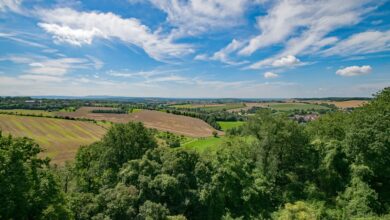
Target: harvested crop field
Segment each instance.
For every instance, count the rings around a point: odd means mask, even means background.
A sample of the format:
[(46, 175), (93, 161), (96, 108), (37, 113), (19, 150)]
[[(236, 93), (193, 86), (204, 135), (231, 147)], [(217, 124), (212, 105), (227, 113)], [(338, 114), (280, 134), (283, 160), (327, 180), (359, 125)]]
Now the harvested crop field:
[(204, 137), (211, 136), (215, 129), (205, 122), (199, 119), (194, 118), (190, 117), (171, 114), (166, 113), (158, 111), (146, 110), (139, 111), (129, 114), (94, 113), (90, 112), (94, 109), (102, 109), (99, 107), (83, 107), (74, 112), (62, 112), (57, 114), (62, 116), (66, 116), (76, 118), (87, 118), (97, 120), (101, 120), (110, 121), (116, 123), (126, 123), (131, 121), (142, 122), (145, 126), (149, 128), (153, 128), (164, 131), (168, 131), (174, 133), (194, 137)]
[(74, 159), (74, 157), (79, 147), (83, 145), (87, 145), (99, 140), (105, 133), (107, 130), (100, 126), (90, 122), (77, 121), (38, 117), (19, 116), (9, 115), (0, 115), (0, 128), (4, 134), (11, 134), (14, 136), (23, 137), (25, 136), (34, 139), (46, 151), (41, 155), (51, 157), (54, 164), (63, 164), (65, 161)]
[(345, 109), (346, 108), (353, 108), (360, 107), (367, 103), (369, 101), (363, 100), (350, 100), (346, 101), (334, 101), (318, 102), (316, 103), (321, 103), (334, 104), (336, 107)]

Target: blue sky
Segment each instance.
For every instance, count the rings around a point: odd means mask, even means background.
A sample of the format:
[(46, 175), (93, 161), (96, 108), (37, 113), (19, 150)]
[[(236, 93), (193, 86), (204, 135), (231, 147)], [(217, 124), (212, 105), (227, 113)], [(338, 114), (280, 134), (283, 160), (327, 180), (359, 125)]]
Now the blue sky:
[(227, 97), (270, 98), (350, 96), (369, 96), (390, 84), (390, 2), (382, 0), (318, 0), (234, 0), (124, 0), (110, 1), (106, 0), (84, 1), (0, 0), (0, 95), (64, 95), (73, 96), (96, 95), (155, 97)]

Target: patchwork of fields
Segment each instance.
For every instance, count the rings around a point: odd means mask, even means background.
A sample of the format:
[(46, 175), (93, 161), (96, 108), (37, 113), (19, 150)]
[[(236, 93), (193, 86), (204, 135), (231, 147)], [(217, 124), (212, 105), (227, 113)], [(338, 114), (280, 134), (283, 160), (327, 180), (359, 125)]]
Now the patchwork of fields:
[(90, 122), (68, 120), (48, 118), (38, 117), (19, 116), (9, 115), (4, 115), (0, 114), (0, 128), (4, 134), (11, 134), (14, 136), (23, 137), (25, 136), (34, 139), (39, 145), (45, 149), (43, 156), (48, 156), (57, 164), (61, 164), (68, 160), (73, 160), (79, 146), (87, 145), (99, 140), (104, 135), (106, 131), (103, 127)]
[(332, 104), (339, 108), (343, 109), (348, 108), (353, 108), (360, 107), (367, 103), (369, 101), (363, 100), (350, 100), (346, 101), (311, 101), (311, 102), (319, 104), (321, 103)]
[(130, 114), (122, 114), (100, 113), (92, 113), (91, 111), (95, 109), (101, 109), (101, 107), (83, 107), (74, 112), (61, 112), (57, 114), (61, 116), (66, 116), (74, 118), (85, 118), (92, 119), (100, 121), (104, 120), (116, 123), (126, 123), (131, 121), (142, 122), (146, 127), (153, 128), (164, 131), (168, 131), (174, 133), (188, 136), (193, 137), (204, 137), (211, 136), (213, 131), (215, 131), (215, 129), (205, 122), (199, 119), (190, 117), (171, 114), (165, 113), (164, 112), (148, 110), (136, 111)]
[(242, 103), (228, 103), (224, 104), (185, 104), (171, 105), (170, 107), (176, 108), (179, 109), (199, 109), (212, 112), (213, 111), (229, 110), (234, 109), (245, 107), (246, 106)]
[[(26, 110), (22, 109), (6, 110), (0, 110), (0, 129), (3, 133), (21, 137), (25, 136), (33, 139), (46, 150), (42, 155), (51, 157), (53, 162), (57, 164), (63, 164), (64, 161), (73, 159), (80, 145), (87, 145), (99, 140), (110, 126), (110, 122), (116, 123), (141, 122), (147, 127), (156, 129), (162, 131), (166, 131), (185, 136), (189, 140), (180, 145), (185, 149), (192, 149), (201, 152), (214, 152), (223, 142), (227, 137), (223, 136), (224, 132), (218, 131), (218, 137), (213, 137), (212, 134), (215, 129), (205, 122), (199, 119), (190, 117), (171, 114), (159, 111), (145, 110), (141, 110), (137, 109), (129, 114), (97, 113), (93, 113), (92, 110), (100, 109), (109, 110), (114, 108), (102, 107), (82, 107), (73, 112), (65, 111), (52, 112), (37, 110)], [(367, 102), (362, 100), (338, 101), (317, 101), (313, 100), (308, 103), (296, 102), (270, 102), (248, 103), (206, 104), (195, 104), (171, 105), (171, 107), (179, 108), (199, 108), (210, 112), (225, 110), (233, 112), (243, 110), (247, 110), (253, 107), (259, 107), (270, 108), (279, 111), (304, 110), (318, 110), (329, 109), (325, 106), (319, 105), (321, 103), (334, 104), (339, 108), (351, 108), (363, 105)], [(231, 122), (219, 121), (218, 123), (223, 131), (244, 125), (243, 121)], [(49, 117), (58, 116), (76, 118), (84, 118), (96, 120), (97, 123), (85, 121), (69, 120), (50, 118)], [(38, 117), (20, 116), (25, 115), (44, 116)]]

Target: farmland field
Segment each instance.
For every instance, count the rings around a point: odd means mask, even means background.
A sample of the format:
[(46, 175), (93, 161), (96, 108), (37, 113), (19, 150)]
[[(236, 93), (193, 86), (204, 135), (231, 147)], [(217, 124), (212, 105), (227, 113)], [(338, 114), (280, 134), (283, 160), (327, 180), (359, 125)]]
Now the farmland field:
[(56, 113), (42, 110), (37, 110), (19, 109), (0, 109), (0, 113), (11, 113), (23, 115), (33, 115), (50, 116), (54, 116), (55, 114)]
[(228, 110), (240, 108), (244, 107), (244, 104), (242, 103), (227, 103), (225, 104), (185, 104), (173, 105), (169, 106), (172, 107), (180, 109), (194, 109), (198, 108), (207, 111), (215, 111)]
[(189, 150), (194, 150), (200, 153), (212, 153), (216, 151), (223, 142), (225, 138), (225, 136), (220, 136), (222, 137), (214, 137), (200, 138), (194, 139), (183, 144), (181, 148)]
[(91, 111), (95, 109), (103, 109), (100, 107), (83, 107), (74, 112), (61, 112), (57, 114), (61, 116), (66, 116), (76, 118), (85, 118), (92, 119), (100, 121), (108, 121), (116, 123), (126, 123), (131, 121), (142, 122), (146, 127), (150, 128), (154, 128), (163, 131), (168, 131), (174, 133), (188, 136), (193, 137), (204, 137), (211, 136), (213, 131), (216, 131), (211, 126), (202, 120), (190, 117), (171, 114), (166, 113), (158, 111), (147, 110), (135, 111), (130, 114), (122, 114), (100, 113), (92, 113)]
[(73, 160), (79, 146), (90, 144), (100, 139), (104, 135), (106, 131), (103, 127), (90, 122), (86, 122), (69, 120), (58, 119), (38, 117), (19, 116), (9, 115), (0, 115), (0, 128), (4, 134), (11, 134), (14, 136), (23, 137), (25, 136), (34, 139), (39, 145), (45, 149), (45, 152), (41, 155), (51, 157), (54, 164), (63, 164), (66, 160)]
[(353, 108), (360, 107), (367, 103), (369, 101), (363, 100), (349, 100), (347, 101), (311, 101), (314, 103), (321, 103), (334, 104), (336, 107), (344, 109), (345, 108)]
[(295, 103), (289, 102), (291, 103), (269, 103), (265, 106), (272, 109), (280, 111), (300, 110), (312, 110), (310, 109), (319, 110), (325, 110), (330, 108), (316, 104), (299, 103)]
[(246, 123), (242, 121), (228, 122), (230, 121), (225, 122), (227, 121), (219, 121), (218, 123), (223, 131), (225, 131), (229, 129), (241, 126), (245, 124)]
[(279, 111), (303, 110), (312, 110), (310, 109), (319, 110), (324, 110), (329, 109), (328, 107), (319, 105), (319, 103), (311, 103), (313, 104), (294, 102), (261, 102), (257, 103), (245, 103), (245, 107), (234, 109), (228, 110), (231, 112), (237, 112), (243, 110), (248, 110), (254, 107), (270, 108)]

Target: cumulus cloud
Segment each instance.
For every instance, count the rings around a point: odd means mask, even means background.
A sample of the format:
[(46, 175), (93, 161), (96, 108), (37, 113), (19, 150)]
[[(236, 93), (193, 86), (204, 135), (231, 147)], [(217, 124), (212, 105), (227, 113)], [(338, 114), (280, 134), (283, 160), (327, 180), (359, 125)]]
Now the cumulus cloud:
[(172, 32), (172, 37), (175, 38), (186, 36), (196, 35), (217, 28), (225, 28), (235, 26), (241, 23), (244, 14), (247, 8), (252, 4), (258, 3), (257, 1), (245, 0), (235, 0), (233, 1), (221, 0), (149, 0), (153, 5), (167, 14), (167, 21), (175, 28)]
[(264, 78), (268, 78), (266, 79), (273, 78), (277, 78), (279, 75), (275, 73), (271, 72), (265, 72), (264, 74)]
[(301, 62), (298, 58), (292, 55), (289, 55), (281, 57), (277, 58), (269, 58), (262, 60), (250, 65), (248, 68), (251, 69), (259, 69), (265, 67), (271, 67), (280, 68), (287, 67), (291, 67), (299, 65), (303, 65), (306, 63)]
[(365, 54), (386, 51), (390, 50), (390, 31), (383, 31), (385, 32), (377, 31), (366, 31), (368, 32), (357, 33), (342, 41), (341, 41), (332, 47), (323, 51), (322, 54), (326, 56), (337, 55), (346, 56), (358, 54)]
[(156, 32), (152, 32), (148, 27), (144, 25), (138, 20), (134, 18), (123, 18), (113, 13), (91, 12), (81, 12), (68, 8), (57, 8), (55, 9), (42, 9), (37, 11), (38, 16), (40, 17), (41, 21), (38, 25), (53, 36), (54, 41), (58, 43), (68, 43), (74, 45), (80, 46), (84, 44), (91, 44), (95, 38), (111, 39), (116, 38), (128, 44), (142, 48), (149, 56), (157, 60), (163, 61), (182, 56), (192, 52), (192, 48), (186, 44), (175, 44), (168, 36), (164, 36)]
[(283, 67), (297, 65), (301, 63), (299, 59), (292, 55), (287, 55), (289, 56), (282, 57), (272, 62), (272, 66), (277, 67)]
[(348, 77), (353, 76), (365, 75), (371, 73), (372, 69), (371, 66), (367, 65), (363, 65), (365, 66), (351, 66), (341, 69), (337, 70), (336, 73), (338, 75), (344, 76)]
[(313, 46), (318, 46), (317, 43), (325, 38), (328, 33), (338, 28), (355, 24), (359, 22), (364, 14), (372, 10), (371, 4), (378, 4), (380, 3), (370, 0), (345, 1), (341, 5), (339, 0), (318, 1), (292, 0), (290, 1), (278, 1), (268, 10), (266, 15), (257, 18), (257, 25), (260, 30), (260, 34), (250, 39), (248, 44), (238, 53), (242, 55), (249, 55), (262, 48), (281, 43), (287, 42), (284, 50), (280, 55), (285, 55), (290, 54), (295, 55)]

